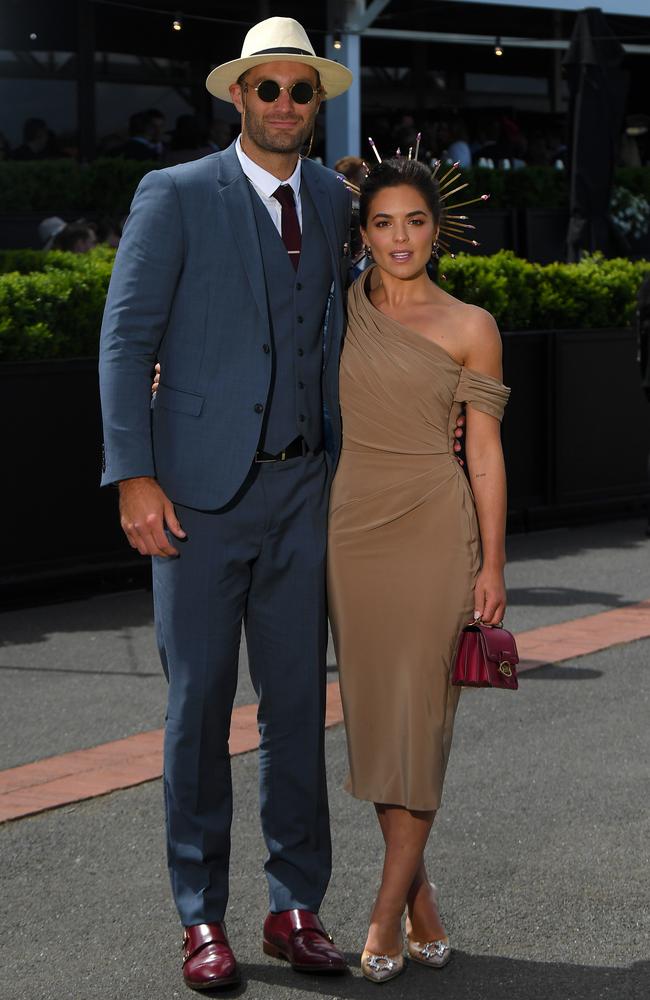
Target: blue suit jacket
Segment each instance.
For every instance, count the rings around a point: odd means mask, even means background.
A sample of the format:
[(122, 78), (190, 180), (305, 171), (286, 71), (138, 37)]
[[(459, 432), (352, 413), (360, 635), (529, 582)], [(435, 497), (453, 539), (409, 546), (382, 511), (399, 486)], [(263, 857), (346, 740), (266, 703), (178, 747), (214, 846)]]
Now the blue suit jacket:
[[(258, 404), (266, 405), (271, 379), (271, 356), (262, 349), (270, 342), (269, 317), (261, 254), (248, 183), (241, 169), (234, 145), (225, 150), (187, 164), (148, 173), (137, 189), (116, 258), (103, 319), (100, 348), (100, 382), (104, 430), (104, 484), (138, 476), (155, 476), (172, 501), (200, 509), (215, 509), (230, 501), (248, 474), (258, 444), (262, 422)], [(322, 263), (334, 275), (324, 332), (323, 397), (329, 420), (328, 449), (335, 466), (340, 446), (340, 415), (338, 397), (338, 365), (344, 326), (344, 292), (347, 283), (350, 197), (333, 172), (307, 159), (302, 164), (302, 178), (316, 206), (329, 246), (329, 258)], [(156, 358), (162, 362), (162, 380), (153, 405), (150, 401), (151, 374)]]

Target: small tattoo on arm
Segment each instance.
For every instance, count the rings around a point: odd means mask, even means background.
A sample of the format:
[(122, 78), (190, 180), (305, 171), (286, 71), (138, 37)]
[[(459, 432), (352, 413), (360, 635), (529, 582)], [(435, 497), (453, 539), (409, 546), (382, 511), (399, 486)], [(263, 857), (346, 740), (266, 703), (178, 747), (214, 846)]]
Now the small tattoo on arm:
[(488, 474), (483, 473), (476, 473), (474, 476), (475, 479), (479, 478), (483, 478)]

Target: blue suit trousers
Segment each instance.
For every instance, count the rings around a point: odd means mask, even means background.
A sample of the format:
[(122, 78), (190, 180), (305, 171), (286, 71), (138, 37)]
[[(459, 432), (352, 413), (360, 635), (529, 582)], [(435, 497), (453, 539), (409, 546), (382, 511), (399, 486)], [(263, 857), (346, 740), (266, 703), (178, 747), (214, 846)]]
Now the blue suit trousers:
[(153, 558), (154, 600), (158, 643), (169, 686), (164, 755), (164, 780), (169, 865), (173, 893), (183, 925), (223, 921), (228, 899), (228, 873), (233, 802), (228, 742), (232, 707), (236, 689), (241, 628), (245, 626), (251, 675), (259, 700), (261, 825), (269, 854), (265, 866), (273, 912), (299, 907), (318, 912), (331, 873), (331, 853), (324, 759), (324, 730), (327, 634), (325, 583), (326, 529), (329, 474), (323, 453), (276, 463), (255, 465), (243, 488), (226, 507), (211, 513), (177, 506), (177, 514), (188, 538), (174, 543), (181, 553), (177, 559)]

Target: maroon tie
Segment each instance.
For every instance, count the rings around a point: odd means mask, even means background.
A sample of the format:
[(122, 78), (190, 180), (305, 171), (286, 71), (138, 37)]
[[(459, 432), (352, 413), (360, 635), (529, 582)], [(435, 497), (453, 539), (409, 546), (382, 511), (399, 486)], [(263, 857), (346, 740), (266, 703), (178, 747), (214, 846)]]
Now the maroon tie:
[(301, 247), (301, 232), (296, 209), (293, 190), (290, 185), (285, 184), (277, 188), (273, 195), (280, 203), (282, 208), (281, 228), (282, 238), (294, 268), (297, 272), (299, 264)]

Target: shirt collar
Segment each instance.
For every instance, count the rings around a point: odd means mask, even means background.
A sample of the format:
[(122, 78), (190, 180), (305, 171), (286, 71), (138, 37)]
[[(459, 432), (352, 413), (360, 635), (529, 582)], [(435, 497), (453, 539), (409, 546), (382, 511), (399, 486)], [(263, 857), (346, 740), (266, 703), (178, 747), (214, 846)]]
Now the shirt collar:
[(287, 180), (282, 181), (250, 159), (241, 147), (241, 134), (236, 140), (236, 152), (241, 166), (244, 173), (253, 184), (269, 199), (282, 183), (291, 186), (296, 200), (298, 199), (301, 179), (301, 162), (300, 158), (292, 175)]

